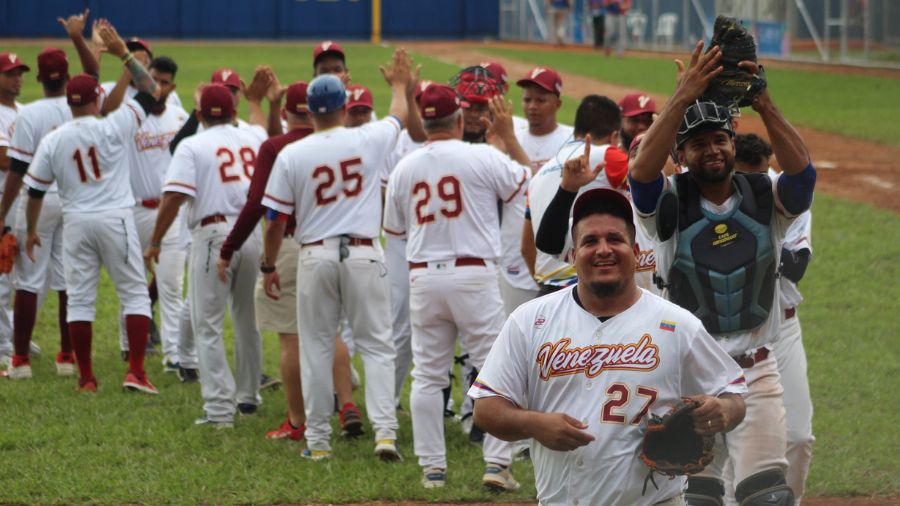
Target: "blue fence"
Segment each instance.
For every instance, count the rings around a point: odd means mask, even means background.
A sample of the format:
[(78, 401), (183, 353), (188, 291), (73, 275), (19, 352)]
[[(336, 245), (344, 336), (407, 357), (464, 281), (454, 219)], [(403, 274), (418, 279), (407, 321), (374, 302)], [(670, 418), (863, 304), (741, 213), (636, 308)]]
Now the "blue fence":
[[(372, 1), (367, 0), (154, 0), (148, 3), (124, 0), (0, 0), (0, 37), (56, 37), (65, 36), (55, 18), (91, 8), (91, 18), (102, 17), (110, 19), (123, 35), (139, 34), (143, 37), (288, 39), (313, 38), (369, 39), (371, 32)], [(466, 38), (497, 37), (499, 29), (499, 0), (382, 0), (382, 37), (389, 38)]]

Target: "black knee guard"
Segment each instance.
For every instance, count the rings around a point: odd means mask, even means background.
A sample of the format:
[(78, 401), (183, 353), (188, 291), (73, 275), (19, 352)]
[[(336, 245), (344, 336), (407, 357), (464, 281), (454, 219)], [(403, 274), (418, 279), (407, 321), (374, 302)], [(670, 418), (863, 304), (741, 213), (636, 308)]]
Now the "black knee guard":
[(696, 477), (688, 477), (688, 487), (685, 493), (685, 501), (688, 506), (723, 506), (724, 487), (722, 481), (714, 478)]
[(740, 506), (792, 506), (796, 503), (793, 492), (787, 484), (782, 469), (769, 469), (748, 477), (738, 484), (735, 491), (735, 498)]

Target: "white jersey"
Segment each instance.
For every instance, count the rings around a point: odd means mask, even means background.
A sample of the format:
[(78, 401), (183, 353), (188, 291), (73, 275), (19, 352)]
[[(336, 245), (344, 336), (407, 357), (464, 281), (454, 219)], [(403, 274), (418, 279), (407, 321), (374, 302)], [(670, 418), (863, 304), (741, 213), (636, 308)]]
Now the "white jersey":
[[(15, 108), (0, 104), (0, 148), (8, 148), (10, 144), (10, 140), (13, 134), (16, 117), (21, 104), (15, 102)], [(6, 174), (0, 172), (0, 193), (2, 193), (5, 182)]]
[(519, 164), (492, 146), (484, 144), (471, 144), (456, 139), (431, 142), (401, 160), (389, 179), (384, 222), (384, 231), (393, 235), (407, 237), (407, 259), (412, 262), (426, 262), (468, 257), (497, 261), (500, 256), (498, 201), (508, 202), (520, 195), (530, 176), (529, 168)]
[(167, 171), (162, 191), (181, 193), (192, 197), (187, 218), (189, 227), (193, 229), (200, 226), (202, 219), (213, 215), (238, 216), (246, 201), (251, 179), (255, 168), (256, 158), (261, 142), (258, 137), (231, 124), (217, 125), (183, 140), (178, 144)]
[[(73, 118), (65, 96), (57, 97), (39, 99), (20, 108), (8, 150), (8, 156), (29, 164), (31, 163), (41, 140), (49, 133), (66, 122)], [(57, 192), (57, 187), (55, 183), (47, 190), (51, 192)]]
[(388, 155), (382, 168), (381, 176), (381, 184), (383, 188), (387, 187), (389, 177), (400, 160), (408, 154), (425, 145), (425, 143), (419, 143), (413, 140), (409, 134), (408, 130), (404, 129), (401, 134), (393, 151)]
[[(777, 339), (784, 307), (781, 301), (780, 285), (776, 283), (775, 287), (776, 291), (771, 310), (766, 321), (755, 329), (724, 334), (715, 336), (726, 351), (735, 356), (771, 343)], [(658, 274), (664, 283), (674, 260), (675, 248), (679, 235), (677, 230), (669, 240), (660, 243), (656, 228), (656, 216), (655, 211), (648, 215), (639, 214), (640, 224), (649, 238), (655, 242), (655, 249)], [(780, 263), (781, 246), (785, 239), (788, 228), (795, 222), (796, 217), (788, 215), (781, 204), (777, 190), (777, 182), (780, 175), (771, 178), (775, 204), (770, 229), (770, 235), (773, 246), (774, 262), (777, 267)], [(721, 205), (717, 205), (701, 197), (700, 202), (703, 210), (716, 215), (729, 214), (739, 203), (738, 194), (733, 194)], [(666, 177), (664, 191), (674, 183), (674, 176)]]
[(394, 116), (354, 128), (338, 127), (314, 133), (284, 148), (277, 157), (262, 202), (265, 206), (285, 214), (296, 213), (297, 227), (295, 238), (301, 245), (333, 237), (344, 235), (360, 238), (374, 238), (380, 235), (381, 198), (380, 191), (380, 174), (388, 154), (395, 148), (402, 126)]
[(132, 99), (104, 118), (91, 116), (81, 117), (71, 120), (44, 137), (40, 144), (24, 180), (27, 185), (38, 190), (47, 191), (54, 181), (58, 182), (61, 205), (64, 213), (88, 213), (127, 208), (134, 206), (134, 198), (130, 187), (127, 155), (132, 139), (146, 116), (144, 110)]
[[(783, 242), (781, 246), (790, 251), (794, 252), (804, 249), (809, 249), (812, 254), (811, 234), (812, 235), (811, 211), (807, 210), (797, 216), (793, 223), (788, 228)], [(794, 308), (802, 302), (803, 298), (796, 283), (783, 276), (779, 277), (779, 285), (781, 292), (781, 301), (785, 309)], [(779, 173), (770, 168), (768, 171), (769, 177), (775, 178)]]
[(530, 133), (527, 121), (515, 129), (515, 136), (531, 162), (533, 173), (540, 169), (543, 165), (556, 156), (560, 149), (569, 142), (573, 140), (573, 127), (565, 125), (558, 124), (554, 131), (544, 135), (534, 135)]
[[(567, 160), (582, 156), (584, 149), (584, 141), (576, 140), (568, 143), (550, 160), (542, 166), (532, 179), (528, 188), (528, 215), (531, 221), (534, 235), (536, 237), (544, 215), (559, 188), (562, 178), (562, 169)], [(535, 270), (535, 279), (542, 284), (553, 286), (569, 286), (578, 281), (573, 264), (567, 260), (566, 252), (571, 250), (571, 236), (567, 233), (565, 249), (561, 255), (549, 255), (539, 250), (536, 255)], [(623, 153), (609, 145), (591, 146), (591, 157), (590, 164), (594, 166), (605, 161), (608, 167), (615, 172), (627, 169), (627, 165), (623, 165)], [(593, 188), (613, 188), (624, 192), (623, 181), (610, 182), (605, 169), (594, 180), (580, 189), (579, 194)], [(643, 282), (638, 285), (645, 287)]]
[(130, 181), (135, 200), (160, 199), (163, 180), (172, 158), (169, 148), (169, 144), (188, 118), (188, 113), (178, 106), (167, 105), (163, 113), (159, 115), (150, 114), (132, 139), (134, 148), (128, 151), (130, 172)]
[[(166, 107), (174, 107), (183, 109), (183, 105), (176, 91), (172, 91), (167, 97), (166, 102)], [(101, 83), (101, 87), (103, 95), (103, 102), (106, 98), (116, 85), (115, 81)], [(137, 88), (130, 82), (127, 86), (124, 97), (129, 98), (134, 98), (139, 92)]]
[(575, 298), (575, 286), (522, 304), (507, 320), (468, 395), (474, 398), (501, 396), (523, 409), (549, 413), (564, 413), (584, 422), (595, 440), (582, 448), (566, 452), (549, 450), (534, 440), (531, 450), (538, 499), (542, 505), (570, 505), (576, 500), (585, 505), (651, 505), (682, 493), (686, 478), (660, 479), (642, 491), (649, 470), (639, 459), (643, 434), (641, 424), (650, 414), (663, 414), (685, 396), (701, 395), (744, 394), (747, 390), (742, 370), (704, 329), (700, 321), (686, 310), (644, 290), (636, 303), (621, 313), (603, 322), (585, 310)]
[[(266, 129), (258, 125), (251, 124), (241, 119), (237, 119), (237, 128), (250, 133), (259, 140), (260, 144), (268, 139), (268, 133)], [(201, 123), (200, 123), (195, 134), (203, 133), (207, 128)]]

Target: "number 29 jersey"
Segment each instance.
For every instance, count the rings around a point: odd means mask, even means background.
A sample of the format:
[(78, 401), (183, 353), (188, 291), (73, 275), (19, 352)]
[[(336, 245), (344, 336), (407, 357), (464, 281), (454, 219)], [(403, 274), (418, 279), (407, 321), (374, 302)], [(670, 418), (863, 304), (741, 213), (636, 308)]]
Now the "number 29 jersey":
[(295, 238), (301, 245), (336, 236), (347, 235), (359, 238), (374, 238), (380, 235), (381, 202), (380, 197), (380, 172), (386, 158), (394, 148), (403, 125), (392, 115), (384, 119), (353, 128), (338, 127), (317, 132), (287, 146), (278, 154), (262, 200), (263, 205), (284, 214), (296, 213), (297, 227)]
[(444, 140), (430, 143), (402, 159), (389, 177), (384, 224), (385, 232), (401, 237), (407, 236), (407, 259), (412, 262), (442, 261), (457, 258), (470, 257), (496, 261), (500, 256), (500, 222), (498, 203), (507, 202), (520, 195), (526, 186), (531, 173), (529, 168), (519, 164), (492, 146), (466, 143), (460, 140)]
[(28, 186), (43, 191), (50, 190), (54, 181), (58, 183), (60, 199), (64, 213), (86, 213), (133, 207), (134, 203), (127, 160), (127, 152), (133, 137), (146, 117), (144, 110), (135, 102), (130, 100), (104, 118), (89, 116), (80, 117), (67, 122), (48, 134), (41, 140), (24, 180)]
[(214, 215), (237, 216), (245, 204), (256, 161), (256, 155), (262, 140), (258, 135), (230, 124), (214, 126), (183, 141), (177, 146), (167, 171), (162, 191), (181, 193), (192, 197), (188, 218), (188, 227), (197, 228), (203, 218)]

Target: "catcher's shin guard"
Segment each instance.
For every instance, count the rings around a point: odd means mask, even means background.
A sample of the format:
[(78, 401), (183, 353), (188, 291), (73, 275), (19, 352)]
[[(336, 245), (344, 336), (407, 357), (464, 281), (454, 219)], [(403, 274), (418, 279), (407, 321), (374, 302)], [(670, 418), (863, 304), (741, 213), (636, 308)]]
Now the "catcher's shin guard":
[(685, 495), (685, 502), (687, 506), (723, 506), (724, 486), (721, 480), (713, 478), (690, 476), (688, 479), (688, 486)]
[(768, 469), (748, 477), (738, 484), (735, 490), (735, 498), (741, 506), (791, 506), (795, 504), (795, 498), (792, 490), (786, 483), (784, 472), (780, 469)]

